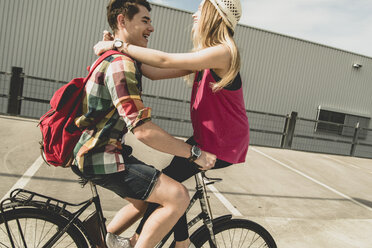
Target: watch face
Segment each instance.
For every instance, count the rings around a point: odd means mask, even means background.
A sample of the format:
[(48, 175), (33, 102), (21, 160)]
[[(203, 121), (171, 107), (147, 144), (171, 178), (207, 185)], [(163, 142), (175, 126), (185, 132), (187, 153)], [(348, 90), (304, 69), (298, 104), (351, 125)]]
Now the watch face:
[(122, 41), (118, 40), (114, 42), (114, 46), (117, 48), (121, 47), (123, 43)]
[(198, 157), (201, 155), (201, 151), (199, 147), (195, 146), (193, 146), (192, 149), (193, 156), (194, 154), (197, 158)]

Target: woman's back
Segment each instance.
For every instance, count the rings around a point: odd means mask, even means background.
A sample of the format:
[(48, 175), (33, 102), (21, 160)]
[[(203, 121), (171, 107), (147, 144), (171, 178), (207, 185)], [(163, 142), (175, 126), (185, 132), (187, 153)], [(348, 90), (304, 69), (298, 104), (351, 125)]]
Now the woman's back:
[(190, 113), (194, 131), (194, 136), (195, 140), (199, 145), (201, 149), (215, 154), (217, 158), (232, 163), (237, 163), (244, 162), (248, 147), (249, 141), (249, 126), (244, 103), (240, 74), (237, 75), (233, 83), (228, 87), (215, 92), (212, 90), (211, 85), (220, 79), (211, 69), (207, 69), (197, 73), (194, 81), (191, 99)]

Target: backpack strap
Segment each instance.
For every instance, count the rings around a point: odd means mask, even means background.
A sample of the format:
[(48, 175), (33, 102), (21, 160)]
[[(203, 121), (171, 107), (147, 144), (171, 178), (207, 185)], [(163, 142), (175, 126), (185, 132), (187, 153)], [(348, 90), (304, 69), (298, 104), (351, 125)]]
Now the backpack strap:
[(89, 67), (87, 68), (89, 72), (88, 76), (86, 77), (84, 81), (85, 81), (90, 77), (93, 72), (101, 62), (102, 62), (107, 58), (110, 56), (117, 54), (119, 54), (126, 55), (126, 54), (119, 52), (115, 50), (109, 50), (100, 56), (96, 61), (92, 67), (92, 68)]
[[(87, 79), (89, 79), (93, 72), (97, 67), (97, 66), (110, 56), (117, 54), (125, 55), (128, 56), (128, 55), (115, 50), (110, 50), (108, 51), (107, 51), (99, 57), (96, 61), (92, 67), (93, 68), (88, 67), (89, 72), (88, 76), (84, 79), (84, 83), (86, 83)], [(89, 128), (92, 127), (96, 125), (108, 114), (114, 109), (115, 109), (115, 106), (112, 106), (105, 112), (98, 117), (87, 127), (85, 128)]]

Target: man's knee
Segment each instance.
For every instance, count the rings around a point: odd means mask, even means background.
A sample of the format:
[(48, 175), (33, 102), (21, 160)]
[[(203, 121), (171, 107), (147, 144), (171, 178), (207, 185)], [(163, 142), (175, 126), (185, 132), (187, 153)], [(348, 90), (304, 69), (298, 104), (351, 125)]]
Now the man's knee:
[(189, 193), (185, 186), (181, 184), (179, 184), (176, 192), (175, 193), (174, 199), (176, 199), (173, 201), (178, 203), (175, 203), (176, 209), (180, 211), (183, 214), (188, 205), (190, 201), (190, 198)]
[(174, 209), (181, 208), (188, 205), (190, 199), (187, 188), (180, 183), (179, 183), (162, 174), (159, 179), (157, 185), (148, 199), (148, 201), (152, 202), (157, 203), (163, 206), (168, 206), (174, 208)]

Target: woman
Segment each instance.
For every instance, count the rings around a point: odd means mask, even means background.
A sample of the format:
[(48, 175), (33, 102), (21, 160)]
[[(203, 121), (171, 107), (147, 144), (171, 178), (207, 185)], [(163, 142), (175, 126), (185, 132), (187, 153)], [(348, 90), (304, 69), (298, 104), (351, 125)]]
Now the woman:
[[(222, 168), (237, 163), (244, 162), (248, 148), (249, 140), (249, 129), (243, 97), (241, 77), (239, 73), (240, 67), (240, 56), (233, 37), (234, 32), (241, 15), (241, 6), (239, 0), (205, 0), (200, 3), (197, 13), (193, 14), (194, 22), (192, 33), (194, 46), (193, 53), (166, 53), (125, 43), (120, 46), (114, 41), (102, 41), (95, 46), (95, 52), (99, 54), (114, 47), (143, 63), (142, 71), (145, 76), (153, 80), (165, 78), (178, 77), (187, 75), (194, 80), (193, 85), (190, 108), (192, 125), (194, 131), (193, 136), (186, 141), (190, 144), (196, 144), (200, 148), (216, 155), (218, 159), (214, 168)], [(170, 164), (162, 172), (181, 183), (200, 171), (196, 164), (183, 158), (175, 157)], [(193, 247), (189, 239), (186, 222), (186, 216), (183, 216), (176, 225), (174, 229), (176, 243), (176, 247)], [(130, 240), (131, 244), (135, 244), (143, 225), (150, 213), (156, 209), (158, 205), (150, 204), (136, 232)], [(110, 228), (115, 234), (124, 231), (119, 228), (127, 223), (118, 223), (116, 219), (121, 218), (114, 218), (113, 222), (116, 222), (117, 229)], [(109, 39), (110, 35), (106, 33), (105, 40)]]

